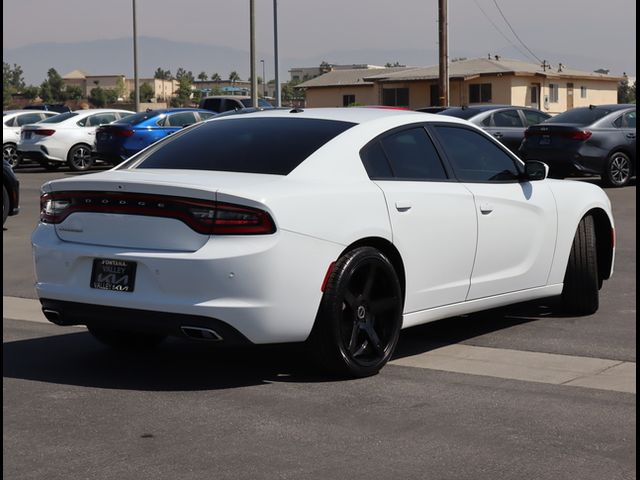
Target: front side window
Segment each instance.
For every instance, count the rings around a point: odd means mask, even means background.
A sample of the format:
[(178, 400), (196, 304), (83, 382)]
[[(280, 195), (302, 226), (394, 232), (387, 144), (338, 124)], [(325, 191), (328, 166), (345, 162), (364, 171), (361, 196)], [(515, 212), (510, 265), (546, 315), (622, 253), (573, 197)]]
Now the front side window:
[(409, 107), (409, 88), (390, 88), (388, 89), (383, 89), (383, 106), (396, 106)]
[(201, 123), (191, 128), (175, 134), (157, 144), (140, 157), (133, 157), (131, 161), (122, 164), (122, 168), (153, 168), (219, 171), (287, 175), (308, 157), (322, 146), (355, 124), (348, 122), (303, 118), (251, 117), (241, 116)]
[(486, 83), (484, 84), (473, 84), (469, 85), (469, 103), (488, 103), (492, 101), (492, 83)]
[(549, 101), (552, 103), (558, 103), (559, 99), (559, 94), (558, 85), (556, 84), (549, 84)]
[(494, 182), (517, 181), (520, 173), (513, 159), (491, 140), (480, 133), (461, 127), (454, 127), (438, 125), (434, 127), (449, 160), (459, 180), (473, 182)]
[(402, 179), (431, 180), (445, 180), (447, 176), (439, 156), (432, 142), (424, 128), (417, 127), (398, 132), (383, 138), (381, 142), (383, 150), (390, 164), (394, 177)]

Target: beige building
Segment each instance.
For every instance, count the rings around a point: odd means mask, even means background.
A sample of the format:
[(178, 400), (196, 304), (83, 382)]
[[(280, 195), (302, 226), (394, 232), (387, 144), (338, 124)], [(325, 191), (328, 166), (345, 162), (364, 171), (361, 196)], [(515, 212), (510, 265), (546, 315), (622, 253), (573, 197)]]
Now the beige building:
[[(153, 88), (154, 94), (152, 100), (156, 102), (165, 102), (176, 96), (176, 92), (178, 88), (178, 81), (174, 79), (170, 80), (166, 80), (154, 78), (139, 78), (139, 85), (148, 84)], [(127, 100), (130, 94), (134, 89), (134, 79), (129, 78), (126, 79), (127, 91)]]
[[(124, 87), (122, 97), (125, 101), (129, 100), (130, 93), (134, 88), (134, 79), (128, 78), (121, 74), (101, 75), (91, 75), (81, 70), (75, 70), (62, 76), (63, 82), (66, 86), (77, 86), (81, 88), (84, 96), (88, 97), (92, 89), (98, 87), (109, 90), (116, 90), (120, 85)], [(139, 84), (141, 85), (145, 83), (150, 84), (154, 91), (154, 99), (157, 101), (165, 101), (171, 98), (175, 97), (175, 93), (178, 87), (178, 82), (175, 80), (164, 80), (153, 78), (139, 78)]]
[(338, 70), (373, 69), (383, 69), (384, 67), (376, 65), (366, 64), (352, 64), (346, 65), (326, 64), (326, 66), (304, 67), (296, 67), (289, 70), (290, 76), (290, 81), (294, 83), (298, 83), (313, 79), (325, 73)]
[[(545, 68), (535, 64), (496, 57), (492, 59), (475, 59), (452, 62), (449, 68), (449, 105), (495, 104), (505, 104), (535, 107), (553, 115), (575, 107), (599, 104), (617, 103), (617, 85), (622, 78), (605, 74), (575, 70), (560, 65)], [(403, 106), (411, 109), (439, 105), (438, 86), (438, 66), (413, 68), (387, 69), (383, 72), (353, 71), (331, 72), (297, 86), (306, 90), (306, 106), (311, 107), (345, 106), (353, 103), (369, 105), (373, 104)]]

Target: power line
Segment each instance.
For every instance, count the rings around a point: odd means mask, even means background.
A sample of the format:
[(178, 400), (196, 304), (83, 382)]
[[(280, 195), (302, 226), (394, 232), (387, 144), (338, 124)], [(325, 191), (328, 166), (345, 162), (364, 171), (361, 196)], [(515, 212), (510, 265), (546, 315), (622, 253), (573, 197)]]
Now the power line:
[(509, 38), (496, 24), (489, 16), (486, 12), (478, 2), (477, 0), (474, 0), (474, 2), (479, 9), (494, 28), (508, 43), (525, 57), (532, 57), (525, 51), (524, 51)]
[(516, 38), (532, 56), (538, 60), (538, 62), (542, 63), (543, 61), (536, 56), (526, 44), (522, 41), (513, 28), (503, 13), (497, 2), (497, 0), (493, 0), (494, 3), (500, 14), (509, 28)]

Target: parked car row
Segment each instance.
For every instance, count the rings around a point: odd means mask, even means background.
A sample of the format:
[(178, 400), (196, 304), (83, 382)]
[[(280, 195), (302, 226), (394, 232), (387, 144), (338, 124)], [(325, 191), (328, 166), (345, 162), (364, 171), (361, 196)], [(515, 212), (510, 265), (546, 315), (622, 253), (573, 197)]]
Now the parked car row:
[(29, 124), (36, 123), (58, 114), (57, 112), (41, 110), (37, 111), (33, 110), (10, 110), (8, 111), (3, 111), (3, 160), (5, 160), (14, 168), (18, 166), (20, 162), (17, 146), (20, 139), (21, 126)]

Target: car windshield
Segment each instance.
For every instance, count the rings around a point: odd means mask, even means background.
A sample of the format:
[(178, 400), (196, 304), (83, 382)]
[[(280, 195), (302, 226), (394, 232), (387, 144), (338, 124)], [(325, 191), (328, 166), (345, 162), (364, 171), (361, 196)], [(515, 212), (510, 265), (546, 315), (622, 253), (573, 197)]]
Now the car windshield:
[(72, 112), (66, 112), (68, 113), (64, 113), (53, 116), (39, 122), (40, 123), (59, 123), (73, 117), (78, 115), (78, 113)]
[(446, 108), (448, 109), (435, 113), (439, 115), (444, 115), (451, 116), (463, 119), (468, 119), (480, 113), (478, 110), (465, 108)]
[(561, 113), (545, 121), (544, 123), (565, 123), (583, 126), (590, 125), (599, 120), (613, 111), (612, 109), (604, 108), (595, 108), (583, 107), (581, 108), (577, 108)]
[[(270, 103), (265, 100), (261, 98), (259, 99), (258, 100), (258, 106), (262, 108), (273, 108), (273, 107)], [(250, 99), (242, 99), (241, 102), (246, 108), (252, 107), (252, 100)]]
[(121, 123), (132, 125), (136, 125), (151, 118), (158, 116), (161, 112), (153, 110), (151, 111), (147, 111), (134, 114), (128, 115), (124, 117), (115, 123), (123, 124)]
[(132, 168), (185, 169), (287, 175), (310, 155), (323, 145), (355, 124), (347, 122), (301, 118), (276, 118), (272, 117), (254, 118), (241, 117), (216, 121), (205, 122), (158, 144), (140, 158), (134, 157), (131, 162), (124, 163), (122, 168)]

